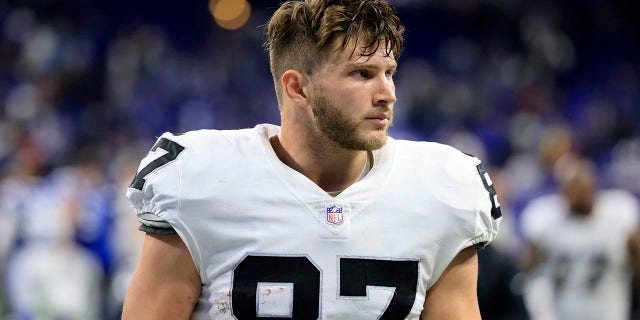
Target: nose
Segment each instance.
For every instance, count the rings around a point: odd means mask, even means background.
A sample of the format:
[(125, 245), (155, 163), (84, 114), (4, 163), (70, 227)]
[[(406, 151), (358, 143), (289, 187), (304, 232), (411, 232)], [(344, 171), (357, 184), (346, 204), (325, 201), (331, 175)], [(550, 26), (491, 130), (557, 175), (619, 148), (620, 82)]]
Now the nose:
[(382, 75), (377, 82), (376, 91), (374, 95), (373, 100), (374, 106), (390, 107), (396, 100), (395, 90), (395, 86), (393, 78)]

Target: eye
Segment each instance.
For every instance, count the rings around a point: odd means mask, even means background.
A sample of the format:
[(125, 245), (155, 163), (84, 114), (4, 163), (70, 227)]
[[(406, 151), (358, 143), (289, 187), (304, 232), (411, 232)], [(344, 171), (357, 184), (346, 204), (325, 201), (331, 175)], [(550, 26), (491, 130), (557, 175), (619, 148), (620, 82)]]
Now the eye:
[(385, 74), (387, 78), (391, 78), (395, 75), (397, 70), (395, 69), (391, 69), (393, 70), (387, 70), (385, 73)]
[(369, 71), (365, 70), (358, 70), (354, 72), (354, 75), (361, 78), (367, 79), (371, 78), (371, 73)]

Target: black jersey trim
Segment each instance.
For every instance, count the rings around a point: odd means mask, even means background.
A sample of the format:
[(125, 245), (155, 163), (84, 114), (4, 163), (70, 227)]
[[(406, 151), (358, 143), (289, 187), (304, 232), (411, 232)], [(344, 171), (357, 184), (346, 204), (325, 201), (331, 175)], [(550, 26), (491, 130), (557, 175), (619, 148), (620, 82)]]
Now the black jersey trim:
[(485, 188), (489, 193), (489, 199), (492, 206), (491, 211), (491, 215), (493, 219), (499, 219), (502, 215), (501, 210), (496, 200), (497, 196), (497, 193), (495, 189), (493, 184), (490, 185), (484, 175), (488, 173), (481, 162), (476, 167)]
[(142, 231), (147, 233), (150, 234), (164, 235), (177, 234), (173, 227), (162, 228), (149, 226), (142, 224), (138, 227), (138, 231)]

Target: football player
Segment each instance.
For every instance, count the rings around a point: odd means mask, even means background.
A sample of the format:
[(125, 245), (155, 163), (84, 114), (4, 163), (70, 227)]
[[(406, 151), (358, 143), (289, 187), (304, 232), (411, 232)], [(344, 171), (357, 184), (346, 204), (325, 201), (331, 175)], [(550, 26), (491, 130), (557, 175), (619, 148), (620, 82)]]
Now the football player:
[[(630, 318), (631, 304), (631, 283), (633, 272), (640, 267), (638, 238), (639, 212), (637, 200), (633, 194), (623, 190), (602, 190), (598, 188), (595, 167), (589, 160), (566, 155), (558, 162), (556, 170), (561, 192), (543, 196), (532, 201), (525, 209), (522, 216), (523, 230), (529, 246), (526, 267), (531, 273), (529, 306), (532, 313), (550, 312), (555, 319), (602, 319), (621, 320)], [(538, 301), (531, 301), (534, 296), (549, 299), (543, 304)], [(547, 306), (545, 311), (539, 306)]]
[(251, 319), (264, 318), (331, 319), (480, 319), (476, 290), (478, 263), (476, 249), (495, 239), (501, 216), (493, 185), (478, 159), (442, 144), (396, 140), (386, 135), (393, 120), (393, 108), (396, 98), (393, 78), (403, 46), (403, 27), (393, 6), (386, 0), (309, 0), (284, 2), (269, 20), (267, 47), (281, 115), (281, 125), (264, 124), (248, 129), (222, 131), (204, 130), (178, 135), (163, 133), (142, 163), (126, 194), (146, 233), (143, 249), (124, 304), (123, 319)]

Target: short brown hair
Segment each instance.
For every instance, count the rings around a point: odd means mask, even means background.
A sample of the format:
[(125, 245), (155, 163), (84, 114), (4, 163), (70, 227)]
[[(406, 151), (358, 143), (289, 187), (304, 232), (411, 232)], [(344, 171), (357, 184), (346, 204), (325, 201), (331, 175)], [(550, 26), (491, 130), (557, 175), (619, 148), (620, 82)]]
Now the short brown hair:
[[(281, 104), (281, 85), (279, 80), (287, 70), (294, 69), (310, 75), (324, 63), (332, 49), (337, 45), (337, 50), (342, 52), (352, 40), (354, 45), (351, 55), (355, 54), (358, 47), (363, 50), (357, 54), (366, 56), (376, 52), (382, 41), (387, 55), (393, 53), (394, 59), (398, 59), (403, 49), (403, 36), (404, 28), (393, 5), (386, 0), (305, 0), (303, 1), (288, 1), (283, 3), (270, 19), (267, 30), (268, 39), (265, 45), (269, 51), (271, 72), (274, 79), (278, 100)], [(362, 46), (357, 45), (359, 40), (366, 41)], [(335, 42), (341, 39), (341, 43)]]

